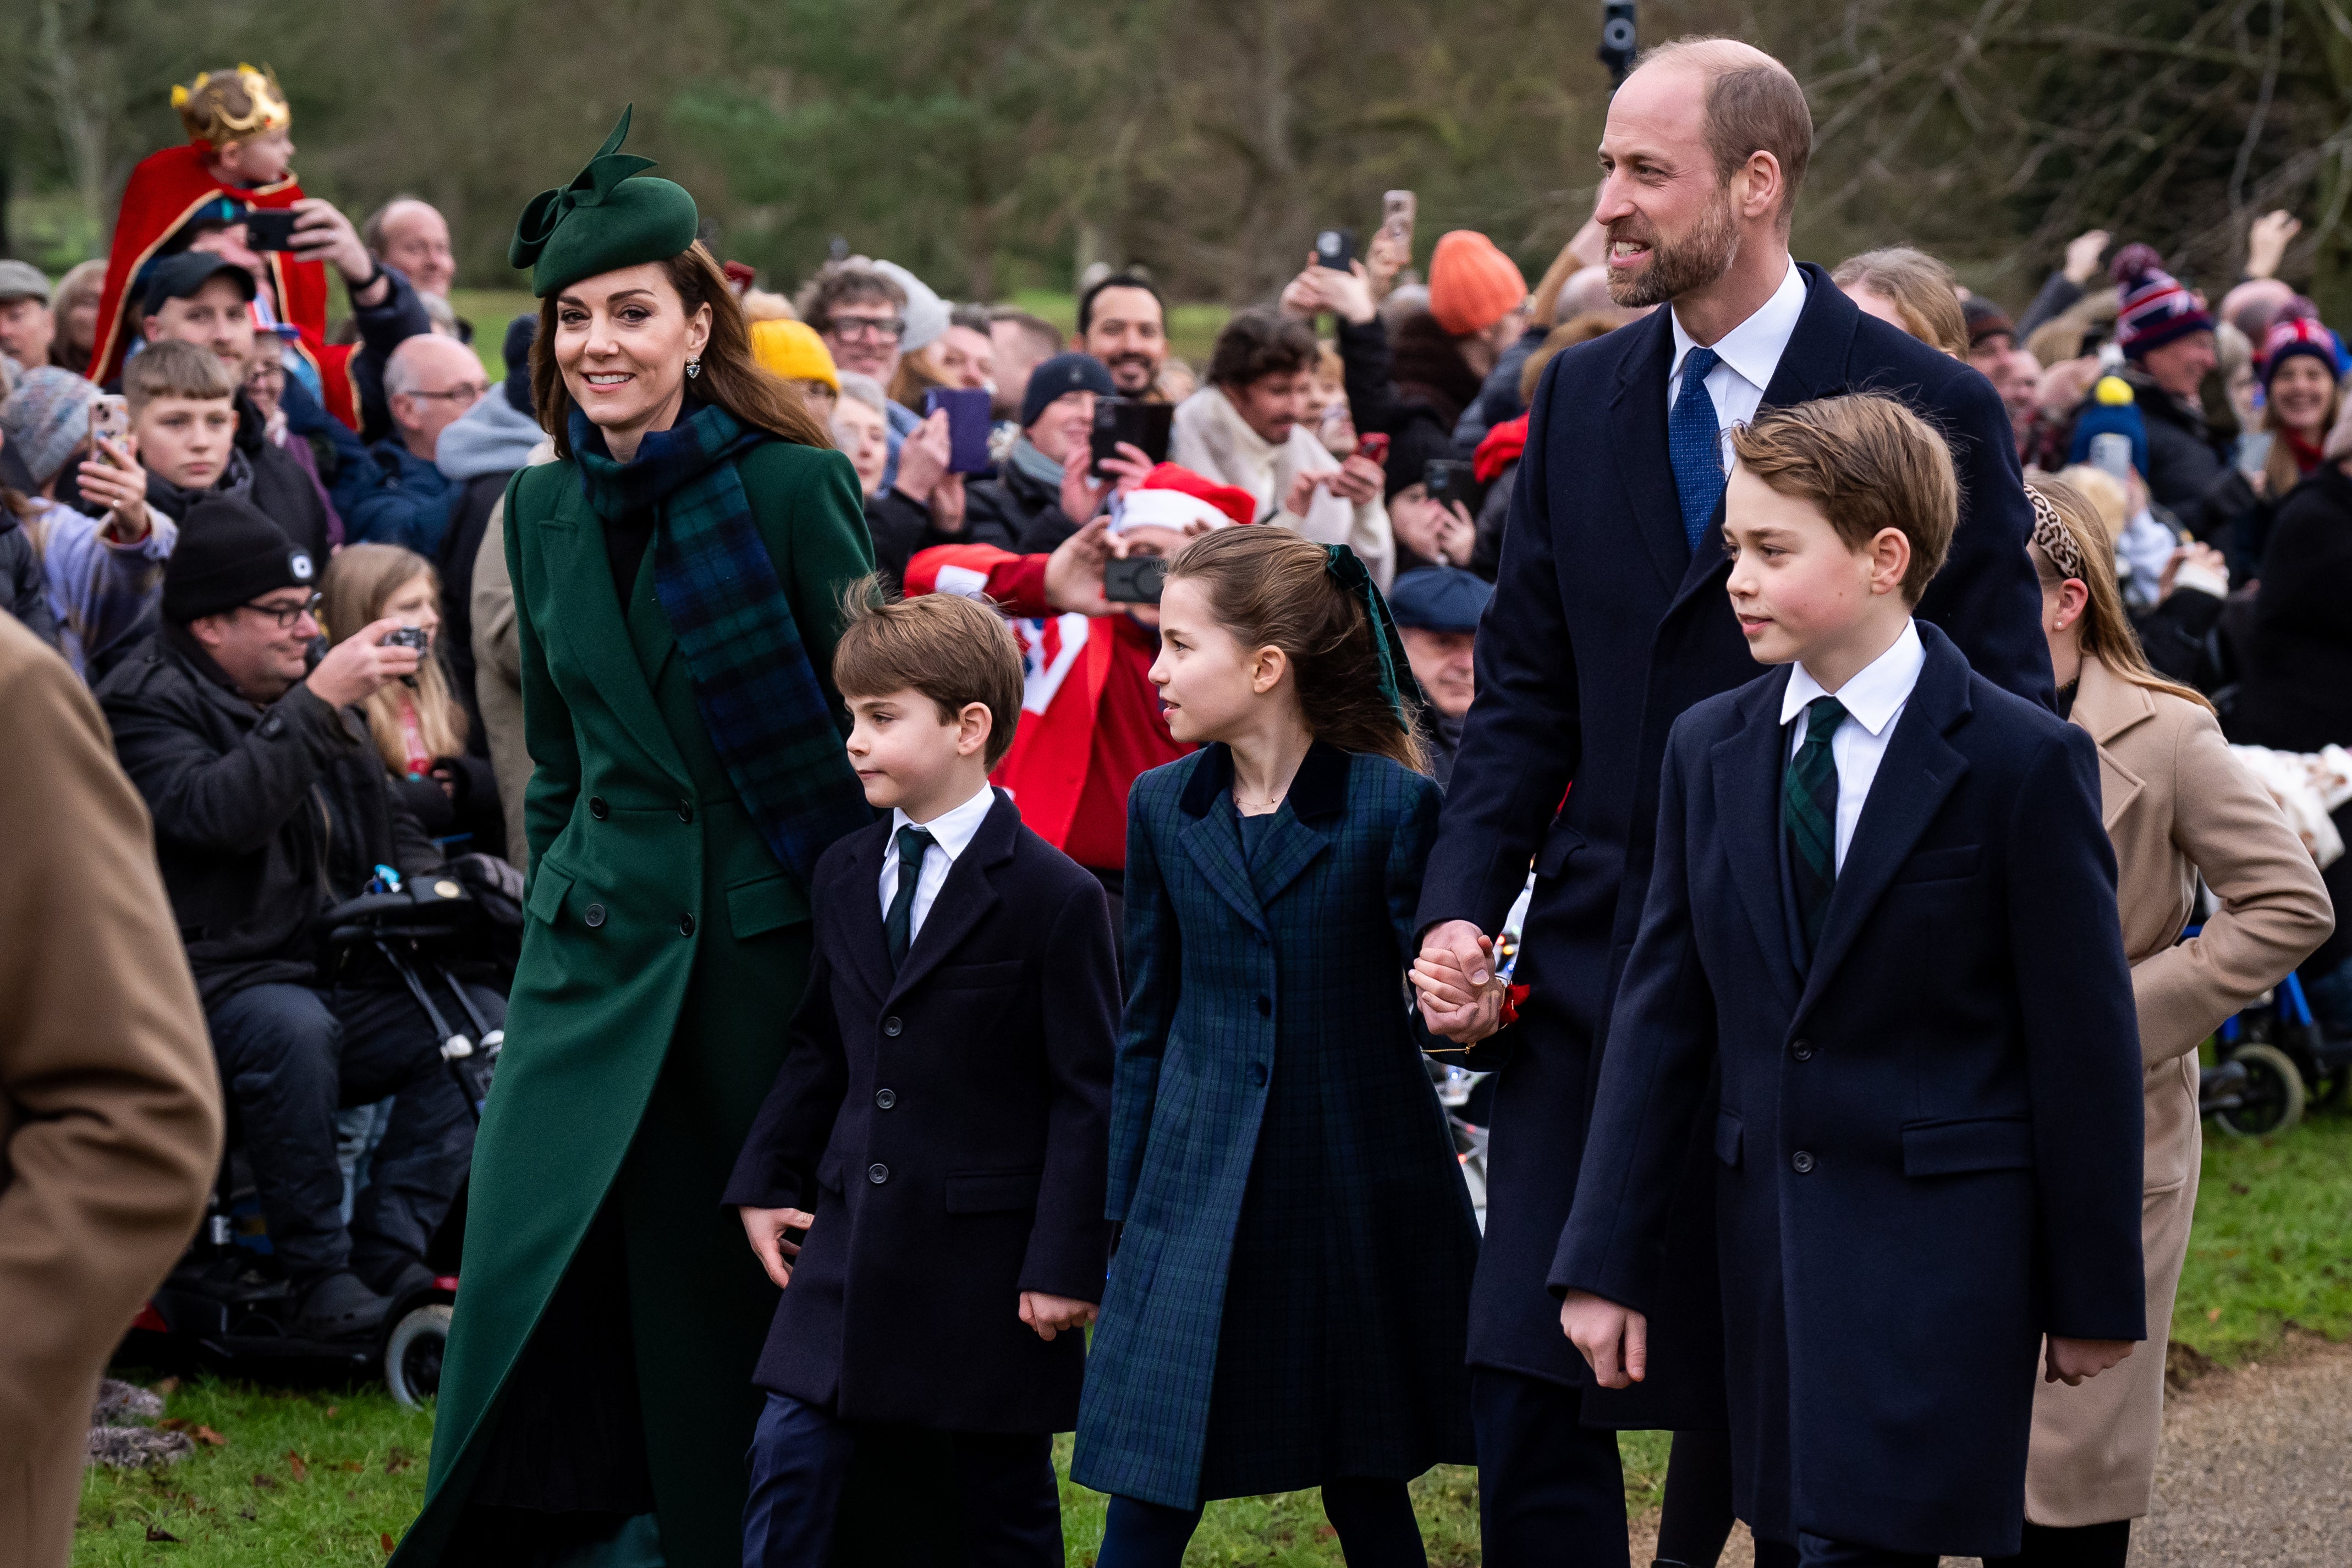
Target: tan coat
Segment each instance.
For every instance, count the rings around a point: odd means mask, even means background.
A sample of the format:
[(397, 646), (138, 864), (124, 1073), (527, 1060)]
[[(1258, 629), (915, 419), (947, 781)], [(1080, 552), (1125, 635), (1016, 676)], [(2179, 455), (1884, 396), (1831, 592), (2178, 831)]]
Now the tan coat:
[(185, 1248), (197, 1225), (221, 1150), (221, 1092), (200, 1006), (159, 874), (147, 811), (115, 761), (100, 710), (66, 664), (9, 617), (0, 614), (0, 714), (6, 714), (11, 758), (0, 776), (0, 1563), (55, 1568), (68, 1560), (96, 1385), (109, 1355), (141, 1304)]
[[(2313, 862), (2265, 790), (2231, 756), (2213, 716), (2201, 706), (2124, 681), (2085, 655), (2072, 717), (2099, 746), (2104, 819), (2118, 860), (2118, 902), (2133, 977), (2144, 1066), (2146, 1135), (2143, 1239), (2149, 1339), (2118, 1367), (2074, 1387), (2043, 1382), (2037, 1392), (2027, 1489), (2027, 1518), (2046, 1526), (2069, 1527), (2144, 1516), (2149, 1510), (2164, 1394), (2165, 1343), (2191, 1226), (2201, 1145), (2197, 1048), (2221, 1020), (2273, 985), (2326, 938), (2334, 925), (2331, 903)], [(2190, 916), (2200, 872), (2221, 905), (2191, 941), (2175, 941)]]
[(507, 857), (519, 870), (529, 871), (523, 801), (533, 767), (524, 737), (521, 685), (521, 661), (514, 592), (503, 543), (503, 497), (489, 514), (472, 578), (470, 603), (472, 645), (476, 662), (476, 695), (506, 821)]

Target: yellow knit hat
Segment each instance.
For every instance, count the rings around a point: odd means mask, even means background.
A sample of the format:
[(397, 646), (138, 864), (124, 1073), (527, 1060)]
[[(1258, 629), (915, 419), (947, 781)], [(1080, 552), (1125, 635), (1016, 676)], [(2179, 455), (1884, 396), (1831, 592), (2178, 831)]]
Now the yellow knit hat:
[(751, 323), (749, 330), (754, 360), (771, 372), (784, 380), (821, 382), (839, 392), (840, 380), (834, 360), (819, 335), (804, 322), (789, 319), (768, 319)]

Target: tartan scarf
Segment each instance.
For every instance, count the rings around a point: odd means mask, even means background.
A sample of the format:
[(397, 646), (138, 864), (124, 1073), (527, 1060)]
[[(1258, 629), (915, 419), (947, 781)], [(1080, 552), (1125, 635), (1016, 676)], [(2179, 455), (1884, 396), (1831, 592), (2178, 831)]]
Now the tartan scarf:
[(843, 741), (756, 524), (738, 471), (736, 460), (772, 435), (744, 426), (720, 407), (689, 402), (671, 429), (645, 435), (632, 462), (613, 460), (599, 429), (575, 408), (567, 430), (587, 501), (606, 524), (653, 511), (656, 592), (688, 667), (698, 709), (737, 794), (776, 858), (806, 887), (821, 853), (841, 835), (870, 823), (873, 815), (843, 748)]

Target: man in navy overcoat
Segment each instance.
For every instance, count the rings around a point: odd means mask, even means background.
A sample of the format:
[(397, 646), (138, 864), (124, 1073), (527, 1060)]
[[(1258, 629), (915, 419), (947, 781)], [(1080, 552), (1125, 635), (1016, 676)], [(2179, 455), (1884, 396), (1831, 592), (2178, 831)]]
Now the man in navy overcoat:
[[(1801, 91), (1780, 63), (1743, 44), (1710, 39), (1657, 50), (1615, 95), (1601, 147), (1603, 182), (1595, 216), (1608, 230), (1612, 293), (1623, 303), (1669, 307), (1553, 360), (1538, 389), (1496, 593), (1478, 632), (1476, 685), (1417, 916), (1425, 955), (1478, 977), (1480, 935), (1496, 933), (1533, 865), (1538, 879), (1514, 980), (1528, 988), (1516, 1022), (1479, 1045), (1469, 1064), (1501, 1069), (1493, 1114), (1487, 1230), (1474, 1288), (1470, 1340), (1485, 1550), (1492, 1565), (1627, 1561), (1613, 1427), (1721, 1431), (1726, 1420), (1708, 1127), (1696, 1140), (1681, 1177), (1651, 1336), (1653, 1378), (1627, 1391), (1600, 1391), (1561, 1329), (1547, 1280), (1571, 1203), (1618, 976), (1637, 927), (1651, 872), (1663, 753), (1672, 722), (1692, 704), (1753, 680), (1756, 671), (1724, 591), (1719, 431), (1769, 406), (1871, 388), (1898, 394), (1948, 435), (1961, 481), (1962, 516), (1947, 565), (1917, 607), (1992, 684), (2047, 705), (2052, 688), (2035, 576), (2024, 550), (2032, 518), (2001, 401), (1981, 374), (1857, 309), (1818, 267), (1790, 262), (1788, 226), (1812, 134)], [(1753, 149), (1727, 169), (1718, 143)]]

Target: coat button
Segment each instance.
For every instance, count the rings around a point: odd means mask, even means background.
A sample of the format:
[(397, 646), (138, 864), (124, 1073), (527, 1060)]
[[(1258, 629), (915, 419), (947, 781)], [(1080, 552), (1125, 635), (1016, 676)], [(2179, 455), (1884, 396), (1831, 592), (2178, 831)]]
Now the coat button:
[(693, 806), (691, 800), (680, 800), (677, 808), (677, 813), (681, 822), (690, 824), (694, 819)]
[(866, 1175), (870, 1184), (877, 1186), (882, 1185), (887, 1181), (889, 1175), (888, 1167), (880, 1162), (869, 1166)]
[(1257, 1009), (1262, 1016), (1270, 1016), (1273, 1009), (1272, 998), (1265, 995), (1260, 995), (1255, 998)]
[(1249, 1065), (1248, 1074), (1250, 1083), (1255, 1087), (1264, 1087), (1268, 1080), (1267, 1071), (1264, 1063), (1254, 1062)]
[(898, 1101), (894, 1090), (883, 1087), (875, 1093), (875, 1103), (879, 1110), (887, 1111), (893, 1108)]
[(606, 801), (602, 797), (593, 797), (589, 800), (588, 806), (591, 816), (595, 820), (602, 821), (606, 820), (609, 815), (609, 808)]
[(902, 1033), (903, 1025), (900, 1019), (895, 1015), (883, 1019), (882, 1031), (887, 1037), (897, 1038)]
[(599, 927), (605, 922), (606, 913), (604, 906), (599, 903), (592, 903), (586, 908), (583, 918), (586, 925), (592, 929)]
[(696, 923), (693, 915), (689, 913), (682, 915), (679, 924), (679, 930), (682, 936), (691, 936), (694, 933)]
[(1814, 1048), (1811, 1041), (1801, 1039), (1792, 1041), (1790, 1048), (1791, 1055), (1799, 1061), (1809, 1061), (1814, 1056)]
[(284, 720), (277, 715), (271, 715), (264, 720), (258, 727), (262, 737), (266, 738), (275, 738), (284, 731)]
[(1797, 1174), (1803, 1175), (1812, 1173), (1816, 1165), (1816, 1159), (1810, 1152), (1800, 1150), (1793, 1155), (1790, 1161), (1792, 1168)]

